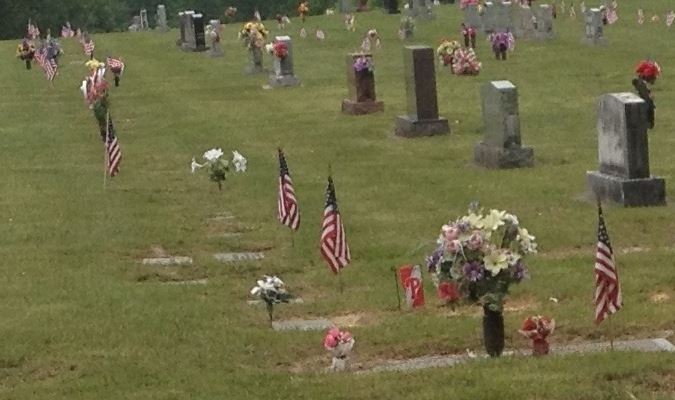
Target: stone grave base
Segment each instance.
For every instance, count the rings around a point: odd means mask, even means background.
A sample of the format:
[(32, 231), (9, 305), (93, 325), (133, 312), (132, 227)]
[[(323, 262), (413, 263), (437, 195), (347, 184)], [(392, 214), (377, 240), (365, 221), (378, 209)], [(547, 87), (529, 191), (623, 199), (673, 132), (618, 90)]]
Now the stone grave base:
[(607, 41), (606, 38), (602, 37), (603, 38), (583, 38), (581, 41), (582, 44), (593, 46), (603, 46), (607, 45)]
[(378, 112), (384, 111), (384, 103), (381, 101), (374, 101), (356, 102), (349, 99), (344, 99), (342, 102), (342, 107), (341, 109), (343, 113), (353, 115), (363, 115)]
[(249, 65), (243, 70), (246, 75), (250, 75), (261, 74), (268, 72), (265, 68), (261, 66)]
[(181, 46), (181, 50), (188, 52), (203, 52), (209, 50), (209, 48), (205, 46), (198, 47), (194, 47), (186, 43), (183, 43), (179, 46)]
[(479, 142), (474, 148), (474, 159), (476, 163), (486, 168), (501, 169), (529, 167), (533, 167), (533, 149), (529, 147), (513, 148), (504, 148), (488, 145), (483, 142)]
[(279, 331), (298, 330), (302, 331), (321, 330), (325, 330), (333, 327), (335, 325), (330, 321), (325, 319), (305, 320), (295, 319), (297, 320), (273, 321), (272, 326), (275, 331)]
[(588, 183), (592, 193), (601, 200), (606, 199), (627, 207), (662, 206), (666, 204), (665, 180), (663, 178), (655, 177), (640, 179), (624, 179), (602, 173), (598, 171), (588, 171), (587, 174)]
[(450, 133), (450, 128), (447, 119), (442, 118), (431, 120), (415, 120), (408, 116), (400, 116), (396, 118), (395, 127), (395, 133), (397, 136), (410, 137), (415, 137), (430, 136)]
[(292, 75), (270, 75), (268, 83), (269, 87), (273, 88), (277, 87), (281, 87), (296, 86), (300, 85), (300, 80), (296, 76)]
[(215, 50), (217, 51), (211, 50), (207, 53), (210, 57), (215, 58), (223, 57), (224, 55), (224, 53), (221, 48), (221, 50)]

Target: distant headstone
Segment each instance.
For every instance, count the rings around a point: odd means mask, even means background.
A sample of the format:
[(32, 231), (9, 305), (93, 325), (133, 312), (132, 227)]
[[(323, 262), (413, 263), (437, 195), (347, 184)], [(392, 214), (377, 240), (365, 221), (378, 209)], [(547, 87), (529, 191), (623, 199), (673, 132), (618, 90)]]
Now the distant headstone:
[(551, 39), (555, 37), (555, 34), (553, 28), (553, 11), (550, 5), (546, 4), (542, 4), (535, 8), (535, 15), (536, 21), (535, 34), (535, 38), (541, 40)]
[(187, 23), (186, 21), (187, 17), (185, 12), (183, 11), (182, 11), (178, 13), (179, 19), (179, 26), (180, 36), (178, 40), (177, 41), (177, 45), (181, 47), (186, 43), (186, 27)]
[(167, 19), (165, 6), (161, 4), (157, 6), (157, 29), (161, 32), (163, 33), (168, 31)]
[(508, 31), (513, 32), (514, 28), (512, 13), (512, 3), (509, 1), (505, 1), (499, 2), (499, 1), (494, 4), (495, 14), (495, 21), (494, 30), (498, 32), (506, 32)]
[(192, 14), (192, 20), (194, 29), (195, 41), (195, 47), (194, 51), (203, 51), (207, 50), (206, 45), (206, 41), (204, 27), (204, 18), (202, 14)]
[(409, 16), (423, 20), (427, 20), (434, 19), (435, 15), (433, 12), (432, 4), (430, 0), (410, 0), (408, 4), (409, 4), (408, 13)]
[(192, 265), (193, 261), (192, 257), (161, 257), (157, 258), (145, 258), (142, 260), (142, 264), (145, 265), (172, 266), (170, 265)]
[(484, 9), (482, 17), (482, 28), (485, 33), (490, 33), (495, 32), (496, 26), (496, 8), (493, 2), (487, 0), (484, 4)]
[(517, 88), (509, 81), (493, 81), (488, 83), (481, 89), (482, 110), (484, 129), (483, 141), (477, 144), (474, 149), (475, 163), (488, 168), (511, 168), (528, 167), (533, 165), (533, 149), (528, 147), (522, 147), (521, 143)]
[(353, 6), (352, 0), (338, 0), (337, 8), (340, 13), (345, 14), (353, 12), (354, 7)]
[(277, 87), (296, 86), (300, 84), (300, 80), (294, 75), (293, 55), (293, 51), (291, 38), (288, 36), (277, 36), (274, 41), (285, 43), (287, 48), (287, 55), (283, 58), (274, 57), (274, 73), (269, 78), (269, 86), (273, 88)]
[(602, 200), (609, 200), (627, 207), (640, 206), (657, 206), (666, 204), (665, 179), (650, 176), (648, 141), (647, 129), (648, 125), (647, 106), (644, 100), (632, 93), (613, 93), (602, 95), (599, 101), (597, 129), (598, 133), (599, 171), (587, 171), (588, 182), (593, 195)]
[(448, 121), (444, 118), (439, 118), (435, 74), (435, 64), (436, 60), (433, 48), (426, 46), (413, 45), (404, 47), (404, 69), (407, 99), (407, 115), (397, 117), (396, 121), (395, 134), (399, 136), (410, 137), (427, 136), (450, 133)]
[(464, 17), (464, 21), (465, 25), (473, 27), (477, 29), (482, 29), (482, 22), (481, 17), (479, 14), (477, 4), (471, 4), (466, 7), (463, 10)]
[(398, 2), (398, 0), (385, 0), (386, 9), (385, 9), (388, 14), (399, 14), (400, 12)]
[(372, 113), (384, 110), (384, 103), (376, 99), (374, 71), (365, 69), (357, 71), (355, 67), (356, 60), (369, 60), (372, 64), (372, 54), (362, 53), (353, 53), (346, 56), (346, 69), (349, 98), (342, 101), (342, 112), (347, 114), (356, 115), (360, 115)]
[(138, 32), (142, 30), (141, 16), (133, 16), (131, 25), (128, 27), (128, 31), (133, 32)]
[(193, 16), (195, 12), (191, 10), (184, 12), (184, 40), (182, 44), (182, 49), (186, 51), (193, 51), (196, 47), (195, 29), (193, 22)]
[(315, 330), (325, 330), (334, 326), (334, 325), (331, 321), (324, 319), (306, 320), (298, 319), (293, 320), (279, 321), (273, 321), (272, 326), (275, 331), (298, 330), (304, 331)]
[(606, 40), (603, 32), (602, 11), (597, 8), (590, 8), (584, 13), (585, 31), (585, 36), (582, 40), (582, 43), (590, 45), (606, 45)]
[(218, 261), (222, 262), (231, 263), (251, 261), (255, 261), (264, 259), (264, 253), (258, 252), (243, 252), (239, 253), (220, 253), (214, 254), (214, 258)]
[(209, 55), (212, 57), (221, 57), (224, 55), (222, 46), (220, 33), (221, 31), (221, 25), (220, 20), (216, 19), (214, 20), (210, 20), (209, 23), (211, 29), (209, 32), (209, 40), (210, 44)]
[(533, 38), (535, 35), (535, 30), (534, 17), (533, 12), (531, 7), (527, 6), (520, 6), (515, 9), (514, 15), (515, 20), (514, 35), (519, 38)]
[(147, 10), (145, 9), (141, 9), (139, 14), (140, 20), (140, 30), (143, 31), (149, 30), (149, 25), (147, 15)]

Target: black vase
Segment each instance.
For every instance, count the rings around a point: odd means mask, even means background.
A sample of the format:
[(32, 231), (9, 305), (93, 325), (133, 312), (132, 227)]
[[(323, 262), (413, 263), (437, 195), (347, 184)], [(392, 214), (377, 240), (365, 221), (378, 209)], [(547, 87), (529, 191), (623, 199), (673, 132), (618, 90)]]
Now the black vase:
[(486, 305), (482, 307), (484, 311), (483, 322), (483, 336), (485, 349), (489, 356), (494, 357), (498, 357), (501, 355), (505, 345), (504, 332), (504, 323), (502, 311), (496, 311), (490, 310)]

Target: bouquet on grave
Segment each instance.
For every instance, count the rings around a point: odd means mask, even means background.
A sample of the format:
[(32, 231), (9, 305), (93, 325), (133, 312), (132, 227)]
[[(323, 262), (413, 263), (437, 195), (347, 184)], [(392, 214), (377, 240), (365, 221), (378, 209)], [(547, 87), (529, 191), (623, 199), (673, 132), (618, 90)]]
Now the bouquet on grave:
[(273, 322), (273, 308), (275, 304), (284, 303), (288, 303), (292, 296), (286, 291), (284, 282), (275, 276), (269, 276), (265, 275), (262, 279), (257, 281), (256, 286), (251, 289), (250, 294), (259, 297), (266, 305), (270, 322)]
[(439, 59), (440, 63), (444, 66), (452, 65), (454, 53), (461, 47), (460, 43), (457, 41), (451, 41), (447, 39), (443, 39), (436, 51), (437, 56)]
[(427, 265), (433, 276), (435, 282), (455, 281), (462, 295), (472, 301), (477, 301), (489, 310), (501, 312), (504, 298), (511, 284), (520, 282), (529, 276), (524, 258), (528, 254), (536, 253), (536, 242), (526, 229), (521, 227), (516, 216), (503, 211), (493, 209), (485, 213), (476, 205), (471, 205), (468, 214), (442, 226), (437, 248), (427, 259)]
[(354, 59), (353, 67), (356, 72), (363, 72), (365, 71), (369, 73), (374, 73), (374, 65), (372, 57), (366, 56), (367, 55), (362, 55)]
[(515, 48), (515, 38), (511, 32), (496, 32), (490, 34), (487, 39), (491, 43), (493, 51), (497, 52), (497, 51), (501, 50), (506, 51), (506, 50), (513, 51)]
[[(220, 190), (222, 190), (222, 184), (226, 179), (227, 173), (230, 173), (230, 162), (223, 157), (223, 151), (219, 148), (214, 148), (205, 152), (203, 155), (205, 162), (203, 165), (196, 162), (194, 157), (192, 158), (191, 167), (191, 172), (193, 173), (198, 169), (206, 167), (208, 171), (210, 180), (216, 182)], [(235, 168), (235, 172), (245, 172), (247, 167), (246, 166), (247, 160), (236, 150), (232, 152), (233, 155), (232, 164)]]
[(275, 42), (271, 44), (271, 46), (266, 47), (269, 53), (282, 60), (288, 56), (288, 47), (286, 43), (282, 41), (275, 41)]
[(265, 41), (269, 33), (269, 32), (261, 22), (254, 21), (244, 24), (243, 29), (238, 33), (239, 38), (247, 48), (261, 48), (265, 45)]
[(404, 39), (412, 36), (415, 28), (415, 19), (409, 16), (406, 16), (401, 19), (399, 29), (399, 38)]
[(353, 349), (355, 341), (350, 332), (346, 331), (341, 331), (338, 327), (333, 327), (327, 331), (323, 343), (326, 350), (330, 351), (333, 357), (333, 369), (338, 369), (337, 366), (336, 360), (344, 360), (348, 359)]
[(477, 5), (479, 4), (479, 0), (460, 0), (460, 8), (463, 9), (471, 5)]
[(550, 348), (546, 339), (551, 334), (552, 334), (555, 328), (555, 320), (541, 315), (531, 316), (525, 319), (519, 333), (532, 340), (533, 350), (533, 355), (544, 355), (549, 353)]
[(309, 13), (310, 9), (310, 6), (308, 1), (303, 1), (299, 4), (298, 9), (298, 15), (302, 17), (304, 22), (304, 19), (307, 13)]
[(478, 75), (482, 67), (482, 63), (478, 61), (476, 54), (472, 48), (468, 47), (469, 48), (461, 48), (456, 51), (455, 52), (452, 59), (452, 72), (457, 75)]
[(32, 41), (30, 41), (25, 39), (17, 46), (16, 57), (24, 61), (33, 59), (36, 51), (36, 49)]

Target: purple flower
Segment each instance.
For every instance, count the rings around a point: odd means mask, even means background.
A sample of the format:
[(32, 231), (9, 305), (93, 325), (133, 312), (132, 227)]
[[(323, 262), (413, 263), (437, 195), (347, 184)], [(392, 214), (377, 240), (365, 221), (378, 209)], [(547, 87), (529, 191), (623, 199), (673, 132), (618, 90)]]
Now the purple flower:
[(476, 261), (472, 261), (464, 264), (463, 269), (463, 273), (465, 278), (471, 282), (475, 282), (482, 279), (484, 276), (484, 267), (480, 262)]
[(518, 260), (515, 264), (510, 267), (512, 276), (515, 282), (519, 282), (523, 280), (524, 279), (528, 279), (529, 275), (528, 270), (526, 266), (522, 261), (523, 260)]
[(354, 70), (358, 72), (362, 71), (367, 70), (371, 72), (373, 71), (373, 64), (372, 59), (368, 57), (363, 56), (355, 59), (353, 66)]
[(443, 247), (441, 246), (436, 249), (430, 256), (426, 257), (426, 264), (429, 272), (435, 272), (437, 267), (441, 260), (443, 255)]

